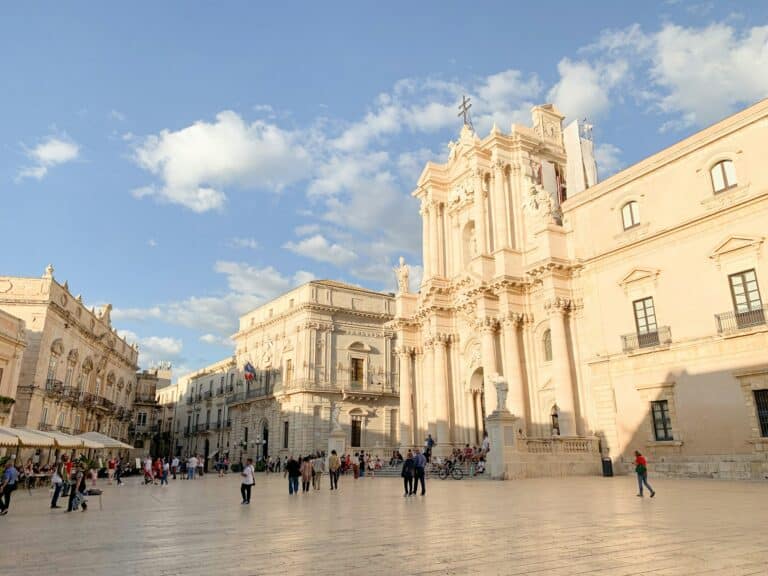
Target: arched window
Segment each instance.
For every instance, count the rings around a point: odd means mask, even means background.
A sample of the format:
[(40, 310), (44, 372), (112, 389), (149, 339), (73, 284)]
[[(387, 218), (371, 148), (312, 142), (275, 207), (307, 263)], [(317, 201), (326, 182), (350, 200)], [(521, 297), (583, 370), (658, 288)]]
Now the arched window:
[(714, 165), (710, 170), (710, 171), (714, 193), (719, 193), (730, 188), (735, 187), (737, 183), (734, 164), (731, 160), (723, 160)]
[(635, 201), (631, 201), (622, 206), (622, 220), (624, 231), (640, 224), (639, 211), (639, 204)]
[(548, 328), (544, 333), (542, 340), (543, 345), (544, 361), (548, 362), (552, 361), (552, 351), (551, 332)]

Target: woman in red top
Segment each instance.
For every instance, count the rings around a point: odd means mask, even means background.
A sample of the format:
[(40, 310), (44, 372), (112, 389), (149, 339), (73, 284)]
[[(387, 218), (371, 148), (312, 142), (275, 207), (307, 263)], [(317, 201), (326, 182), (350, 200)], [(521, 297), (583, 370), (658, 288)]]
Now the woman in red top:
[(635, 461), (639, 492), (636, 496), (643, 497), (643, 485), (649, 489), (651, 499), (655, 496), (655, 492), (647, 481), (647, 460), (643, 457), (639, 451), (635, 451)]

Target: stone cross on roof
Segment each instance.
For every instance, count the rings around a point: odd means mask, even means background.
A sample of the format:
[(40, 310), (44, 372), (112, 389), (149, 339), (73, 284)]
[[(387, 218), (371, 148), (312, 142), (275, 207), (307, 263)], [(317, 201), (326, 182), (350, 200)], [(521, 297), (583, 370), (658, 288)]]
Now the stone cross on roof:
[(472, 106), (471, 99), (464, 95), (463, 94), (461, 103), (458, 107), (460, 113), (456, 116), (463, 117), (463, 122), (465, 126), (468, 126), (474, 131), (469, 111)]

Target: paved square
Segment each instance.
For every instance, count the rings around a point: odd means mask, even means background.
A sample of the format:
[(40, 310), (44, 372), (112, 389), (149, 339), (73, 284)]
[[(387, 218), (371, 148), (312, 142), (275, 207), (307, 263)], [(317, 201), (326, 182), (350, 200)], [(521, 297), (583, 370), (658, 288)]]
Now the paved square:
[(549, 576), (596, 575), (768, 575), (768, 542), (763, 536), (768, 513), (768, 484), (689, 480), (650, 480), (659, 493), (655, 499), (637, 498), (633, 477), (552, 479), (507, 482), (430, 480), (426, 497), (403, 498), (399, 478), (341, 479), (339, 492), (330, 492), (325, 482), (321, 491), (289, 497), (283, 477), (258, 475), (251, 506), (240, 506), (238, 476), (221, 479), (211, 475), (196, 481), (171, 481), (170, 487), (142, 486), (132, 477), (124, 487), (104, 486), (103, 511), (93, 497), (88, 513), (49, 510), (47, 490), (15, 492), (10, 515), (0, 518), (0, 572), (3, 576), (58, 575), (144, 575), (368, 574), (540, 574)]

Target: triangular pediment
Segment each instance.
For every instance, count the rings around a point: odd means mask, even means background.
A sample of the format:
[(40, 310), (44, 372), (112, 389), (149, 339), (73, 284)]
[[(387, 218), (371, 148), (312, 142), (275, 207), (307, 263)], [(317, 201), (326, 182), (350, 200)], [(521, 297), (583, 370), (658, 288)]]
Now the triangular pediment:
[(661, 271), (654, 269), (637, 267), (633, 269), (627, 274), (622, 279), (619, 283), (622, 286), (626, 287), (627, 285), (646, 280), (655, 280)]
[(751, 248), (758, 250), (764, 241), (764, 237), (745, 235), (731, 235), (717, 245), (717, 246), (710, 255), (710, 258), (715, 259), (725, 256), (738, 251)]

